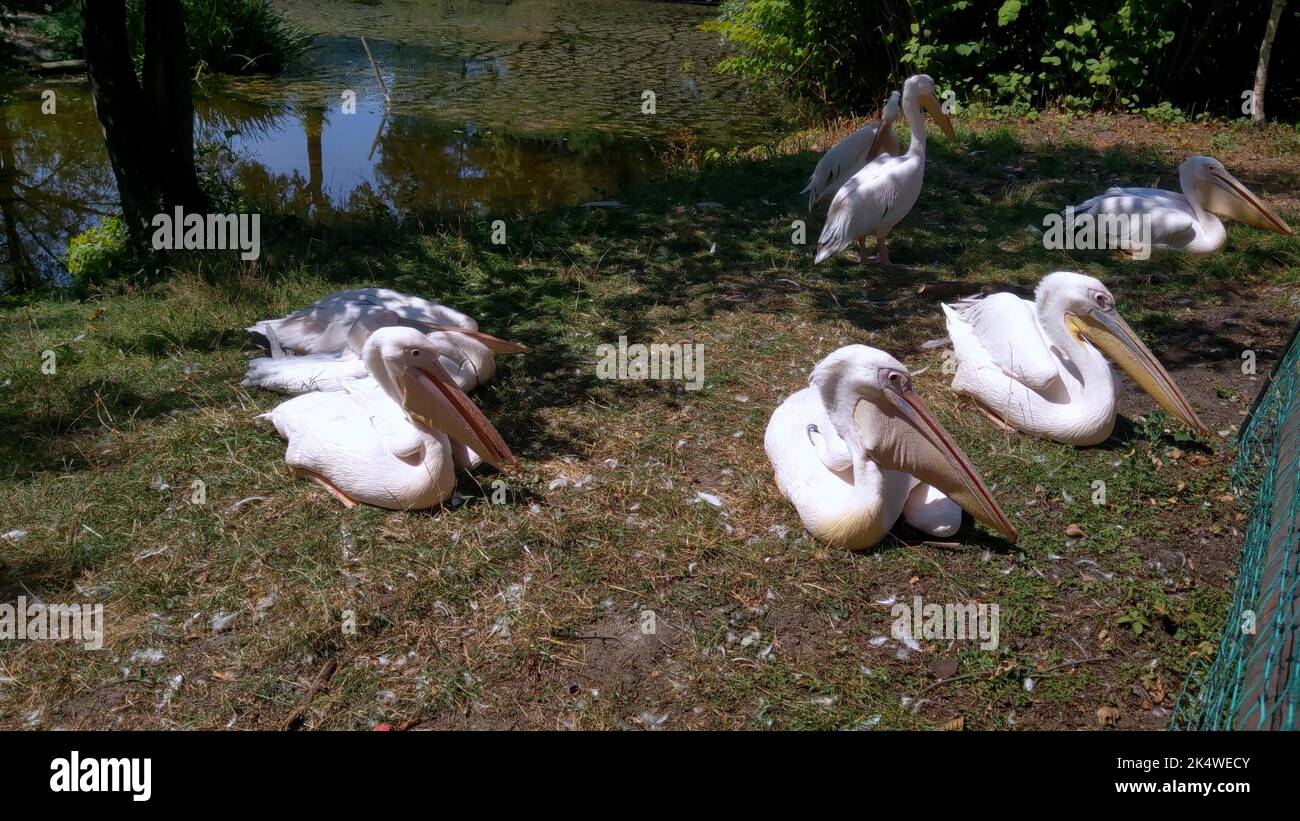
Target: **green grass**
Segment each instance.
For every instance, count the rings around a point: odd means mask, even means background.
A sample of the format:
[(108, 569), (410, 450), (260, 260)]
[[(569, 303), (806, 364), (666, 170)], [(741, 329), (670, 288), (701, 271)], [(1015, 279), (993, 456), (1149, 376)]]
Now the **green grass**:
[[(936, 142), (921, 203), (894, 234), (890, 253), (912, 270), (865, 270), (849, 259), (813, 268), (810, 247), (790, 245), (792, 220), (810, 220), (797, 192), (815, 155), (781, 151), (696, 165), (620, 197), (629, 207), (317, 228), (267, 216), (263, 259), (245, 270), (205, 257), (177, 257), (165, 283), (75, 301), (40, 295), (0, 306), (0, 533), (21, 527), (28, 537), (0, 544), (0, 594), (107, 604), (106, 649), (95, 653), (41, 641), (0, 644), (0, 726), (281, 727), (329, 659), (338, 669), (304, 714), (304, 727), (357, 728), (418, 720), (429, 727), (932, 728), (962, 717), (966, 728), (1096, 727), (1098, 706), (1120, 707), (1119, 727), (1163, 726), (1154, 694), (1175, 693), (1192, 662), (1214, 650), (1247, 506), (1229, 493), (1232, 427), (1259, 383), (1236, 370), (1241, 347), (1258, 350), (1262, 374), (1285, 336), (1300, 267), (1295, 241), (1234, 226), (1226, 254), (1137, 264), (1098, 254), (1050, 252), (1024, 227), (1126, 175), (1141, 183), (1170, 166), (1146, 148), (1133, 155), (1090, 147), (1083, 131), (1049, 145), (1034, 139), (1043, 123), (966, 128), (955, 147)], [(377, 283), (433, 297), (477, 316), (484, 330), (531, 345), (528, 356), (500, 359), (497, 378), (474, 395), (522, 461), (505, 506), (490, 503), (492, 474), (463, 478), (454, 503), (427, 514), (345, 509), (283, 466), (283, 442), (250, 420), (278, 397), (240, 388), (249, 321), (295, 309), (341, 286)], [(853, 341), (883, 347), (918, 372), (916, 386), (979, 468), (1023, 535), (1014, 548), (983, 529), (965, 528), (952, 546), (929, 544), (905, 529), (860, 556), (812, 543), (773, 485), (761, 442), (768, 415), (825, 353)], [(1144, 396), (1125, 396), (1120, 430), (1105, 446), (1080, 450), (996, 432), (947, 390), (940, 351), (919, 346), (944, 334), (937, 301), (996, 287), (1030, 288), (1044, 272), (1081, 269), (1110, 283), (1126, 316), (1176, 374), (1219, 437), (1199, 445), (1180, 438)], [(937, 641), (900, 658), (885, 600), (990, 601), (1002, 607), (1002, 644), (992, 652)], [(638, 340), (704, 343), (707, 387), (596, 381), (595, 346), (624, 334)], [(1235, 140), (1266, 158), (1284, 156), (1286, 138), (1242, 133)], [(958, 680), (936, 685), (933, 663), (956, 658)], [(508, 221), (508, 245), (492, 246), (488, 218)], [(646, 639), (638, 628), (643, 610), (654, 610), (659, 633)], [(1107, 482), (1107, 505), (1090, 503), (1095, 480)], [(56, 351), (57, 373), (41, 373), (43, 351)], [(343, 634), (344, 611), (355, 611), (358, 634)], [(696, 500), (699, 491), (720, 496), (722, 511)], [(190, 501), (195, 480), (207, 487), (203, 505)], [(1088, 538), (1066, 539), (1068, 524), (1081, 526)], [(160, 649), (156, 664), (132, 655)], [(218, 633), (214, 617), (237, 616)]]

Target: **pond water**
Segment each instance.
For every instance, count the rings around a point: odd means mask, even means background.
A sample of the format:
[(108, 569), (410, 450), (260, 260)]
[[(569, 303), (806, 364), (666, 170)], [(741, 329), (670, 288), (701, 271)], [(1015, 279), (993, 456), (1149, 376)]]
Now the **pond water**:
[[(742, 82), (712, 70), (724, 52), (717, 35), (698, 29), (717, 12), (710, 6), (642, 0), (275, 0), (274, 5), (317, 37), (310, 55), (283, 75), (250, 77), (207, 76), (196, 90), (197, 141), (221, 146), (224, 169), (256, 204), (319, 219), (380, 206), (400, 216), (429, 210), (532, 211), (608, 198), (661, 170), (660, 149), (676, 130), (689, 129), (700, 146), (755, 145), (775, 133), (780, 106)], [(5, 229), (0, 238), (0, 280), (7, 281), (17, 260), (54, 281), (65, 281), (61, 263), (68, 238), (116, 209), (116, 190), (84, 78), (20, 82), (0, 86), (0, 203)], [(364, 35), (392, 99), (388, 103), (360, 39)], [(48, 87), (56, 92), (57, 113), (42, 114), (40, 94)], [(642, 113), (645, 91), (654, 92), (655, 114)]]

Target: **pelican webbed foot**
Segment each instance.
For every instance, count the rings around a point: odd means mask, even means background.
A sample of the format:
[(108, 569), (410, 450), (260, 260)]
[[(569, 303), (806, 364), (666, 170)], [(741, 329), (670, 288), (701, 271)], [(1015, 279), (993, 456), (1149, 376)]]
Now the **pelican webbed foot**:
[(309, 471), (302, 471), (302, 474), (318, 484), (341, 503), (348, 509), (354, 508), (358, 503), (337, 487), (327, 479), (320, 475)]
[(985, 405), (977, 399), (970, 398), (970, 400), (979, 411), (983, 414), (1001, 431), (1008, 434), (1014, 434), (1019, 433), (1019, 430), (997, 415)]

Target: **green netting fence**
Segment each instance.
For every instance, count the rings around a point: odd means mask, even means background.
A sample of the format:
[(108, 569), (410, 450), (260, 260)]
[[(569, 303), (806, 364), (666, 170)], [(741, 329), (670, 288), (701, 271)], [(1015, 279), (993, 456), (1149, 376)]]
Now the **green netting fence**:
[(1172, 729), (1215, 730), (1296, 730), (1300, 700), (1300, 560), (1300, 327), (1299, 323), (1270, 379), (1261, 392), (1239, 438), (1239, 451), (1233, 481), (1239, 492), (1255, 494), (1244, 543), (1234, 597), (1215, 660), (1190, 675), (1172, 716)]

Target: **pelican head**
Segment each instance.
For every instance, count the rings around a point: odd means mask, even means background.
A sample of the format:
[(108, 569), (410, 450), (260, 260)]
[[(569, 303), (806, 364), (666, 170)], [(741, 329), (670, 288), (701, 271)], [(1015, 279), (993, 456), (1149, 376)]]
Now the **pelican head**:
[(934, 80), (929, 75), (920, 74), (909, 77), (904, 83), (903, 94), (904, 98), (911, 96), (915, 97), (923, 108), (929, 113), (949, 139), (955, 139), (955, 132), (948, 116), (944, 112), (938, 97)]
[(895, 90), (890, 93), (889, 98), (883, 107), (881, 116), (882, 122), (892, 123), (898, 119), (901, 114), (901, 109), (900, 105), (901, 95), (899, 91)]
[(862, 449), (863, 454), (885, 469), (901, 471), (937, 488), (983, 523), (1003, 534), (1013, 543), (1019, 538), (1016, 530), (991, 495), (974, 466), (912, 388), (908, 369), (884, 351), (861, 345), (849, 345), (834, 352), (816, 366), (810, 382), (825, 396), (829, 393), (847, 400), (835, 403), (851, 412), (851, 420), (836, 421), (846, 442)]
[(1291, 227), (1260, 200), (1245, 186), (1226, 170), (1223, 164), (1216, 159), (1205, 156), (1192, 156), (1183, 161), (1179, 168), (1180, 180), (1185, 194), (1206, 209), (1221, 217), (1234, 219), (1255, 227), (1276, 232), (1288, 236), (1293, 233)]
[(1068, 331), (1082, 344), (1086, 340), (1111, 358), (1163, 408), (1199, 434), (1208, 435), (1209, 430), (1201, 421), (1170, 375), (1117, 311), (1114, 297), (1100, 281), (1092, 277), (1072, 272), (1053, 272), (1040, 282), (1036, 291), (1036, 300), (1046, 314), (1061, 314)]
[(441, 336), (430, 337), (413, 328), (402, 326), (386, 326), (375, 330), (365, 342), (362, 357), (370, 371), (401, 406), (412, 421), (443, 432), (477, 452), (484, 460), (501, 470), (517, 467), (517, 461), (494, 427), (439, 363), (439, 357), (460, 360), (461, 352)]

